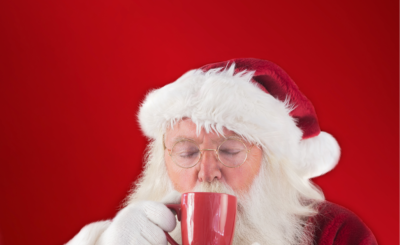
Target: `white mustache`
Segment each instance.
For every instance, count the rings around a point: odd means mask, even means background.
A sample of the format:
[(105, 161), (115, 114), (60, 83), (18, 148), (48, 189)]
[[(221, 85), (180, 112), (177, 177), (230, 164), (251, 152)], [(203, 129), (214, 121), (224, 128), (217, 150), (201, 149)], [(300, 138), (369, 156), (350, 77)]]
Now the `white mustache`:
[(236, 196), (235, 192), (227, 185), (217, 180), (215, 180), (211, 182), (201, 182), (197, 184), (193, 190), (193, 192), (206, 192), (219, 193), (223, 193), (232, 195)]

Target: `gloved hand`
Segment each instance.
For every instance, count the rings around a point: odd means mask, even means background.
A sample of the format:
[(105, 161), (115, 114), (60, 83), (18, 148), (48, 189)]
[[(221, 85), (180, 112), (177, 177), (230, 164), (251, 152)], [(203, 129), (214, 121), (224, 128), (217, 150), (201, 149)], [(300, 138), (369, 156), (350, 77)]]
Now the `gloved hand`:
[(162, 203), (150, 201), (144, 201), (129, 205), (120, 211), (113, 220), (111, 224), (103, 233), (97, 241), (96, 245), (156, 245), (164, 244), (167, 245), (166, 237), (163, 231), (171, 232), (175, 228), (176, 224), (176, 220), (174, 214)]

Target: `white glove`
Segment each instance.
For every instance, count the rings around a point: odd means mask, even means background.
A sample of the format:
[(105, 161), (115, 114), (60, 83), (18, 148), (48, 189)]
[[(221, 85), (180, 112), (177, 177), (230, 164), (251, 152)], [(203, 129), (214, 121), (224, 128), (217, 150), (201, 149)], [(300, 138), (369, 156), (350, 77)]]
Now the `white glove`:
[(143, 201), (130, 205), (129, 205), (120, 211), (113, 220), (110, 226), (105, 230), (96, 243), (96, 245), (156, 245), (164, 244), (167, 245), (167, 240), (163, 230), (169, 232), (175, 228), (176, 224), (175, 216), (164, 204), (151, 201)]

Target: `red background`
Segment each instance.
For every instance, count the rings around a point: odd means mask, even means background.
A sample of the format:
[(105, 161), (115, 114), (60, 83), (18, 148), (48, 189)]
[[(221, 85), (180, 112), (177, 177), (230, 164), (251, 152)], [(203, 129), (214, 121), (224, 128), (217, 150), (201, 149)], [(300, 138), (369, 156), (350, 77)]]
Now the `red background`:
[(113, 217), (130, 187), (140, 172), (146, 140), (139, 130), (135, 115), (140, 102), (148, 90), (173, 81), (188, 70), (210, 63), (240, 57), (251, 57), (271, 60), (285, 69), (315, 106), (322, 129), (334, 135), (342, 147), (342, 157), (338, 166), (331, 172), (314, 180), (325, 191), (326, 199), (351, 209), (371, 228), (380, 244), (397, 244), (399, 235), (399, 127), (399, 75), (399, 8), (398, 1), (204, 1), (134, 1), (129, 0), (101, 1), (61, 1), (43, 0), (35, 1), (15, 0), (0, 2), (0, 205), (0, 238), (3, 244), (63, 244), (73, 237), (84, 225), (94, 221)]

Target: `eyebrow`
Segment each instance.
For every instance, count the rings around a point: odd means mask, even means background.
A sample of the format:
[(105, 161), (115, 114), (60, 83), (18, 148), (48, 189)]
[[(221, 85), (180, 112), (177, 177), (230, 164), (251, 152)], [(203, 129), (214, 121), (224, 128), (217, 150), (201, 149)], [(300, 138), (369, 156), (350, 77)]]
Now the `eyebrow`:
[(174, 143), (175, 143), (182, 140), (191, 140), (195, 142), (198, 142), (194, 139), (189, 137), (180, 136), (175, 137), (172, 141)]
[[(190, 137), (181, 136), (177, 135), (172, 141), (174, 143), (176, 143), (183, 140), (189, 140), (193, 141), (197, 143), (201, 143), (199, 141), (195, 139)], [(227, 138), (233, 137), (237, 137), (241, 139), (243, 138), (238, 135), (239, 134), (234, 133), (233, 134), (225, 137), (221, 135), (222, 137), (217, 140), (211, 140), (211, 142), (216, 143), (220, 143), (226, 139)]]

